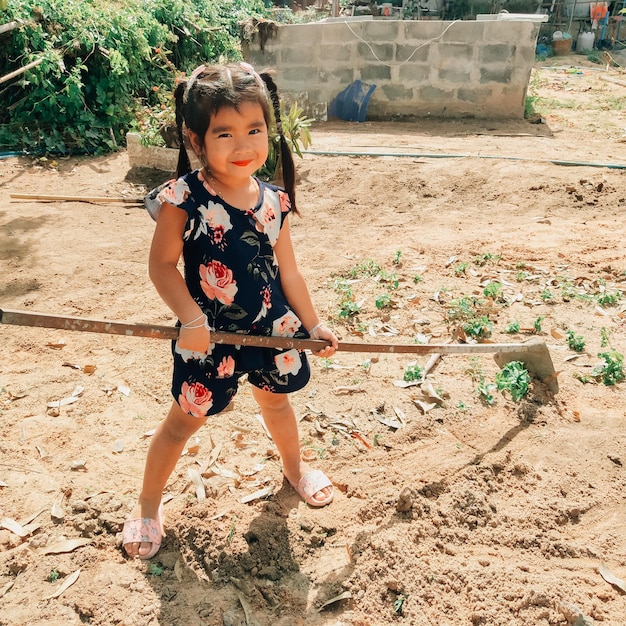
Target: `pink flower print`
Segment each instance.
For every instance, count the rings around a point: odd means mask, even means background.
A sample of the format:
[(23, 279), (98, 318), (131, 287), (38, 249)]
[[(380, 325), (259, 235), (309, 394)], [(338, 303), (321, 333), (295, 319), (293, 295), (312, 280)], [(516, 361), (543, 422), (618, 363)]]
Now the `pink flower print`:
[(267, 236), (272, 246), (274, 246), (278, 238), (281, 221), (277, 219), (280, 209), (280, 202), (276, 193), (266, 190), (262, 207), (254, 214), (257, 221), (257, 230), (264, 232)]
[(213, 404), (212, 397), (212, 392), (205, 387), (200, 383), (190, 383), (184, 382), (182, 386), (181, 393), (178, 398), (178, 402), (182, 410), (191, 415), (200, 418), (206, 417)]
[(208, 297), (213, 300), (217, 299), (222, 303), (229, 306), (234, 301), (234, 297), (238, 290), (237, 284), (233, 277), (233, 272), (221, 262), (217, 261), (212, 261), (207, 265), (200, 265), (199, 271), (201, 282), (201, 288)]
[(278, 191), (279, 202), (280, 202), (281, 213), (285, 214), (289, 212), (291, 208), (291, 202), (287, 193), (283, 191)]
[(272, 325), (272, 334), (276, 337), (293, 337), (300, 326), (302, 326), (302, 322), (297, 317), (293, 311), (288, 311), (283, 316), (278, 318)]
[(261, 308), (257, 316), (253, 321), (253, 324), (263, 318), (267, 315), (267, 311), (272, 307), (271, 298), (271, 289), (268, 285), (261, 290), (260, 294), (262, 298)]
[(201, 231), (208, 233), (214, 243), (218, 245), (222, 244), (225, 233), (232, 228), (232, 224), (229, 215), (222, 205), (210, 201), (207, 207), (200, 206), (199, 211), (203, 219)]
[(163, 189), (158, 196), (160, 200), (177, 206), (183, 203), (187, 199), (190, 194), (190, 190), (186, 182), (182, 179), (178, 179)]
[(233, 376), (235, 366), (235, 362), (231, 355), (223, 358), (220, 364), (217, 369), (218, 374), (218, 378), (225, 378)]
[(175, 344), (175, 352), (180, 355), (184, 362), (189, 362), (190, 360), (194, 360), (205, 361), (207, 357), (211, 352), (215, 344), (211, 344), (210, 348), (205, 353), (197, 351), (189, 350), (180, 348), (177, 341)]
[(276, 355), (274, 360), (280, 375), (297, 374), (301, 368), (302, 364), (300, 353), (295, 348)]

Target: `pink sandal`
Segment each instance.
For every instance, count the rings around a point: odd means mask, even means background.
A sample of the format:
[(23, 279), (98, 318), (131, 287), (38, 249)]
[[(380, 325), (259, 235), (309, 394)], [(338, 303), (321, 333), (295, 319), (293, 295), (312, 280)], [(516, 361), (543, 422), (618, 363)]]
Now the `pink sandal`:
[(326, 487), (333, 487), (332, 483), (328, 477), (320, 470), (312, 470), (304, 475), (297, 484), (287, 479), (290, 484), (303, 500), (312, 507), (323, 507), (330, 503), (333, 499), (334, 495), (334, 490), (323, 500), (315, 499), (313, 496)]
[(161, 504), (158, 510), (157, 519), (145, 518), (130, 519), (124, 522), (122, 540), (122, 546), (132, 543), (152, 543), (152, 548), (146, 555), (137, 555), (140, 559), (147, 560), (155, 556), (160, 547), (164, 531), (162, 522), (163, 514), (163, 505)]

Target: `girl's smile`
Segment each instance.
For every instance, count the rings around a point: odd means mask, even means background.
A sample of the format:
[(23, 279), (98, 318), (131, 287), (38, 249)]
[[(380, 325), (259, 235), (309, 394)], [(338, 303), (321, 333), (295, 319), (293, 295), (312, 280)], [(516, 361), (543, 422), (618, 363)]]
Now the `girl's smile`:
[(268, 130), (262, 107), (256, 102), (243, 102), (237, 107), (224, 106), (211, 116), (210, 123), (204, 138), (204, 142), (200, 144), (197, 136), (194, 137), (194, 147), (198, 153), (203, 155), (208, 170), (212, 178), (216, 180), (221, 188), (227, 191), (247, 186), (247, 179), (265, 163), (268, 153)]

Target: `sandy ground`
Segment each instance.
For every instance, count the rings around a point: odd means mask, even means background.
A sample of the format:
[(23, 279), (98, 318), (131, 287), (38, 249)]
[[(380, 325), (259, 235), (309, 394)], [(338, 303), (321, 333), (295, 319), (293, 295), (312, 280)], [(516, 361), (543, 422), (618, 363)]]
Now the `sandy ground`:
[[(549, 380), (533, 379), (528, 394), (519, 401), (492, 386), (500, 369), (490, 355), (448, 355), (433, 363), (427, 355), (342, 352), (330, 361), (313, 360), (313, 378), (307, 388), (294, 396), (304, 454), (333, 478), (336, 501), (322, 511), (307, 507), (281, 479), (280, 462), (258, 419), (248, 385), (242, 384), (233, 410), (215, 419), (190, 442), (165, 490), (166, 535), (160, 553), (150, 562), (130, 561), (120, 549), (120, 529), (137, 496), (150, 435), (169, 407), (170, 358), (168, 341), (6, 325), (0, 326), (0, 625), (240, 626), (517, 625), (625, 625), (626, 540), (626, 383), (606, 385), (598, 374), (603, 352), (626, 353), (626, 259), (623, 248), (626, 205), (626, 88), (600, 76), (626, 80), (618, 69), (566, 70), (540, 65), (532, 84), (544, 102), (544, 124), (492, 122), (334, 123), (313, 128), (314, 150), (401, 153), (393, 157), (307, 155), (299, 163), (299, 198), (304, 217), (291, 225), (298, 257), (320, 313), (348, 342), (409, 343), (463, 341), (461, 303), (471, 303), (491, 327), (490, 342), (520, 343), (535, 336), (547, 343), (560, 390), (552, 394)], [(0, 307), (44, 313), (172, 325), (175, 321), (148, 281), (146, 265), (153, 224), (144, 210), (131, 204), (10, 200), (10, 193), (137, 198), (165, 175), (151, 170), (130, 170), (125, 152), (101, 158), (39, 162), (11, 158), (0, 162)], [(401, 385), (413, 365), (431, 366), (424, 384)], [(549, 65), (580, 66), (582, 58), (573, 56)], [(568, 332), (585, 340), (579, 353), (568, 342)], [(200, 495), (189, 475), (203, 474)], [(506, 334), (505, 327), (516, 319), (520, 330)], [(246, 500), (263, 488), (272, 495)]]

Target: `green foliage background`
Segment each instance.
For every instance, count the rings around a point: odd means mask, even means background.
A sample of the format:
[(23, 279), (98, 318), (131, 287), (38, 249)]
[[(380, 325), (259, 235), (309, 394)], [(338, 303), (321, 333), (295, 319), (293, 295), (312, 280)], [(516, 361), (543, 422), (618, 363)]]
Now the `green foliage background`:
[(0, 85), (0, 151), (24, 151), (32, 153), (102, 153), (116, 150), (125, 143), (125, 134), (136, 120), (137, 112), (145, 106), (164, 106), (164, 94), (171, 94), (177, 74), (190, 71), (200, 63), (241, 59), (239, 23), (247, 19), (265, 17), (267, 11), (264, 0), (123, 0), (10, 0), (0, 11), (0, 24), (18, 20), (20, 27), (0, 35), (0, 77), (5, 75), (35, 60), (44, 58), (38, 66)]

